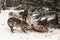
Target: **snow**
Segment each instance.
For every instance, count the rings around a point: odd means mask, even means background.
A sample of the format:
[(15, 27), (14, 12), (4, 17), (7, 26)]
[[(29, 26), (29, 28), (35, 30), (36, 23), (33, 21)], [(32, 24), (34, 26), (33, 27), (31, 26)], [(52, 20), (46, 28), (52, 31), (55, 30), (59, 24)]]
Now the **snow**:
[(53, 20), (55, 17), (55, 15), (50, 15), (52, 16), (49, 15), (47, 16), (45, 16), (41, 18), (41, 20), (45, 20), (47, 17), (47, 21)]
[[(54, 19), (55, 17), (55, 15), (50, 15), (52, 16), (48, 15), (47, 16), (41, 17), (40, 21), (45, 20), (47, 17), (47, 21), (50, 21)], [(39, 14), (33, 14), (33, 17), (31, 23), (35, 25), (39, 24), (37, 22), (39, 19), (40, 18), (36, 19), (35, 20), (35, 16)]]
[(55, 17), (55, 15), (50, 15), (52, 16), (46, 16), (49, 18), (47, 20), (49, 21), (54, 19)]
[(47, 17), (42, 17), (41, 20), (45, 20), (46, 18)]
[(9, 11), (10, 12), (14, 10), (3, 10), (5, 11), (1, 11), (0, 16), (0, 40), (60, 40), (60, 29), (48, 28), (50, 29), (48, 30), (53, 32), (43, 33), (36, 32), (32, 31), (34, 32), (28, 31), (27, 32), (27, 33), (22, 32), (19, 30), (15, 30), (15, 33), (12, 33), (10, 30), (9, 26), (7, 25), (8, 15)]

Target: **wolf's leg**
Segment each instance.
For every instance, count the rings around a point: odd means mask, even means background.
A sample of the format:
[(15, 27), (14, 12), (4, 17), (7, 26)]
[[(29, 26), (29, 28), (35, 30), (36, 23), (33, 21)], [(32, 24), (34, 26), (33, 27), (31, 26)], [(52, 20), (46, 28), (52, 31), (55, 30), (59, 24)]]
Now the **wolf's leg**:
[(10, 26), (12, 34), (13, 32), (14, 34), (13, 29), (13, 28), (14, 27)]
[(25, 33), (27, 33), (24, 28), (25, 27), (21, 27), (21, 30)]
[(14, 23), (10, 21), (8, 21), (8, 25), (10, 28), (12, 33), (13, 32), (14, 34), (13, 30), (13, 27)]
[(26, 33), (24, 26), (24, 24), (22, 20), (20, 26), (21, 26), (21, 30), (25, 33)]

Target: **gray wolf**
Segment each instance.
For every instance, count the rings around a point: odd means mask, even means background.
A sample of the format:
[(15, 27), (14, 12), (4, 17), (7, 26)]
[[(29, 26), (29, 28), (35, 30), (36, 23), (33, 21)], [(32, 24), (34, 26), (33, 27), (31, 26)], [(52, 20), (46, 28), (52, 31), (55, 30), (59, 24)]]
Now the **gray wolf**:
[(22, 31), (26, 33), (25, 28), (26, 28), (30, 25), (25, 21), (23, 21), (17, 18), (12, 17), (8, 19), (7, 23), (10, 28), (11, 28), (11, 32), (13, 32), (13, 27), (20, 27)]

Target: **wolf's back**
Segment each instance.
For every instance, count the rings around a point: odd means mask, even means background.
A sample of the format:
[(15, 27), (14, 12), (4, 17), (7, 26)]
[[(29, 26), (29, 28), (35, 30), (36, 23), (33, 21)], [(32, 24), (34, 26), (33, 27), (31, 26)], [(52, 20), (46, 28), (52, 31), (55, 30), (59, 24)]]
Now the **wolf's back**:
[(21, 22), (22, 21), (16, 18), (12, 18), (14, 17), (10, 18), (9, 18), (7, 22), (8, 24), (8, 26), (13, 26), (17, 24), (19, 25)]

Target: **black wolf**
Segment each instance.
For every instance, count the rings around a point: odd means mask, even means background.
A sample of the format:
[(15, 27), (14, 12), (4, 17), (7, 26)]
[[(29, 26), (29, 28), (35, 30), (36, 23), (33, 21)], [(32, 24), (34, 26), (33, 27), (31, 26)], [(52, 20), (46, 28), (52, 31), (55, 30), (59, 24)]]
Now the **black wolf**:
[(13, 27), (21, 27), (22, 31), (26, 33), (25, 28), (28, 28), (26, 27), (30, 25), (25, 21), (20, 20), (17, 18), (11, 17), (13, 18), (9, 18), (7, 22), (8, 26), (10, 27), (12, 32), (13, 32)]
[(28, 15), (28, 10), (24, 10), (24, 12), (20, 12), (19, 15), (22, 15), (22, 20), (23, 18), (26, 22), (27, 19), (26, 19)]

